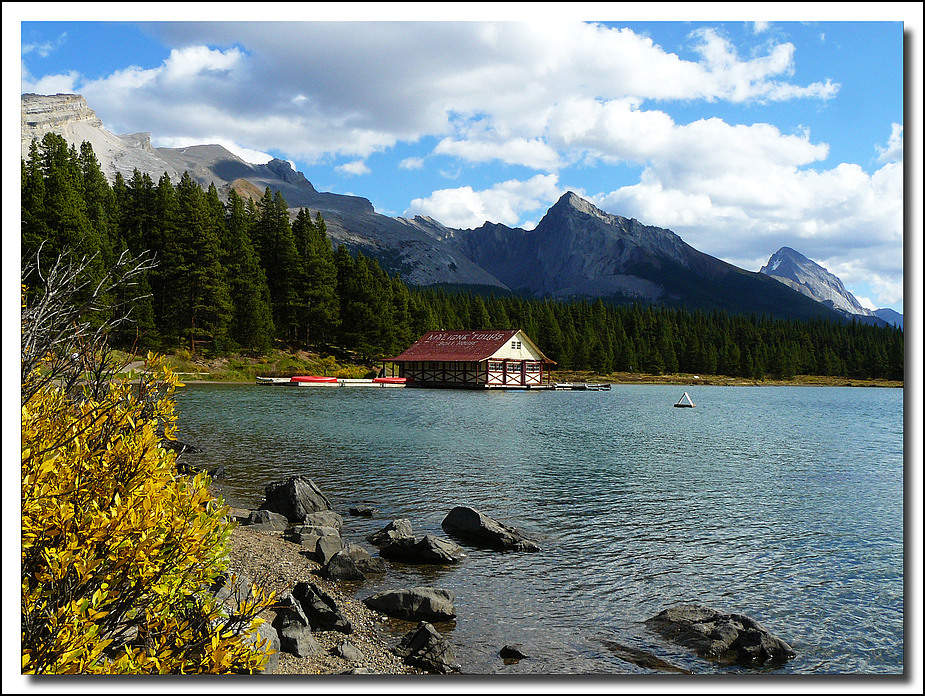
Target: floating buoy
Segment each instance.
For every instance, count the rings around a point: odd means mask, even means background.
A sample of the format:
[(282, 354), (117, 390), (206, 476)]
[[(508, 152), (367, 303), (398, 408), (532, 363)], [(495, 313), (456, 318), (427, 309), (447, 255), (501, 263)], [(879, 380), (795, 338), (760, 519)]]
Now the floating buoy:
[(688, 393), (684, 392), (682, 396), (677, 403), (674, 404), (675, 407), (684, 408), (692, 408), (696, 406), (692, 401)]

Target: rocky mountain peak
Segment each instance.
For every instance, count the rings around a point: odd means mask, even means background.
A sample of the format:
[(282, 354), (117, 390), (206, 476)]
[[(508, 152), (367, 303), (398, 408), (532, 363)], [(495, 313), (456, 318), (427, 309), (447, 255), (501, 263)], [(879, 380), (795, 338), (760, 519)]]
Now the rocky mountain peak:
[(82, 123), (94, 127), (102, 127), (102, 122), (88, 105), (84, 97), (77, 94), (69, 94), (41, 95), (30, 93), (21, 96), (21, 118), (22, 140), (30, 142), (33, 138), (40, 139), (46, 134), (70, 124)]
[(809, 297), (838, 310), (862, 316), (873, 316), (873, 312), (862, 305), (844, 286), (839, 278), (817, 263), (789, 247), (782, 247), (773, 254), (766, 265), (761, 268), (759, 272), (770, 276)]

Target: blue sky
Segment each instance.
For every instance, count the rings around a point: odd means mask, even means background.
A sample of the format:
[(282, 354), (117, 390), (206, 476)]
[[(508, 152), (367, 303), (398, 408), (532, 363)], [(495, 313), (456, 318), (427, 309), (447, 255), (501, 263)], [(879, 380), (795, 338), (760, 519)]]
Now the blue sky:
[[(831, 22), (789, 13), (796, 21), (773, 21), (774, 6), (718, 5), (711, 15), (736, 19), (706, 22), (684, 17), (688, 4), (645, 6), (650, 16), (664, 11), (685, 21), (601, 21), (621, 5), (556, 5), (538, 10), (531, 22), (485, 22), (475, 15), (446, 11), (434, 21), (411, 22), (411, 11), (398, 12), (398, 21), (345, 22), (351, 6), (335, 5), (327, 21), (239, 22), (36, 21), (25, 12), (21, 27), (21, 91), (82, 93), (107, 128), (117, 133), (150, 131), (155, 147), (218, 142), (250, 161), (289, 159), (319, 190), (368, 197), (379, 212), (394, 216), (429, 215), (452, 227), (476, 227), (486, 220), (531, 228), (562, 193), (571, 189), (607, 211), (671, 229), (697, 249), (755, 271), (781, 246), (790, 246), (828, 268), (867, 306), (903, 309), (904, 278), (903, 195), (903, 19), (912, 12), (903, 4), (858, 20)], [(183, 15), (191, 20), (215, 12), (193, 3)], [(516, 17), (523, 5), (499, 5), (500, 19)], [(145, 19), (172, 15), (147, 8)]]

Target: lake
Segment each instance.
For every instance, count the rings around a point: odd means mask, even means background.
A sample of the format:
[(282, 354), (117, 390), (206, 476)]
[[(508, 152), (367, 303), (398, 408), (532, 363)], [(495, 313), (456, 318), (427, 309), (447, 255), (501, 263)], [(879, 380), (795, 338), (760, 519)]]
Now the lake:
[[(343, 536), (375, 552), (362, 538), (400, 516), (410, 519), (415, 532), (447, 536), (440, 523), (454, 505), (470, 505), (539, 541), (541, 553), (501, 553), (463, 545), (468, 555), (459, 565), (435, 568), (394, 564), (384, 578), (367, 580), (356, 592), (362, 598), (389, 588), (430, 585), (454, 591), (458, 616), (455, 624), (437, 626), (451, 643), (466, 674), (652, 674), (650, 670), (622, 658), (614, 644), (641, 651), (698, 674), (737, 673), (740, 668), (715, 666), (649, 632), (643, 621), (671, 605), (692, 602), (750, 616), (792, 645), (797, 655), (774, 674), (903, 674), (904, 586), (903, 391), (899, 389), (801, 387), (616, 386), (610, 391), (477, 391), (361, 388), (276, 387), (220, 384), (187, 386), (177, 391), (178, 438), (204, 449), (187, 460), (200, 467), (226, 466), (223, 492), (229, 503), (255, 509), (264, 500), (264, 485), (299, 474), (314, 480), (345, 519)], [(509, 665), (498, 657), (499, 648), (519, 642), (529, 658)], [(366, 504), (380, 510), (375, 519), (349, 517), (347, 507)], [(685, 389), (697, 405), (694, 409), (672, 408)]]

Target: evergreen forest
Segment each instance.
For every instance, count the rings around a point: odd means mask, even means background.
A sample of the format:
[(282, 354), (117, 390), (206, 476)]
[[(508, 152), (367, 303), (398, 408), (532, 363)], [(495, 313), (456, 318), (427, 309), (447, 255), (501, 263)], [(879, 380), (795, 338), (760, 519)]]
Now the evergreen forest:
[[(136, 169), (129, 180), (118, 174), (110, 184), (88, 142), (77, 148), (51, 133), (33, 144), (22, 164), (21, 259), (38, 261), (38, 268), (47, 268), (59, 257), (94, 259), (87, 272), (102, 277), (122, 253), (153, 258), (157, 265), (114, 302), (131, 304), (133, 323), (118, 325), (112, 344), (135, 351), (150, 349), (170, 353), (184, 348), (193, 355), (263, 354), (274, 349), (303, 349), (347, 355), (367, 364), (398, 354), (430, 329), (522, 329), (562, 370), (589, 370), (602, 375), (617, 372), (716, 374), (756, 379), (816, 375), (902, 380), (904, 371), (903, 330), (837, 320), (798, 321), (771, 317), (581, 299), (565, 302), (461, 288), (413, 287), (385, 272), (374, 258), (331, 245), (323, 216), (301, 209), (293, 218), (282, 195), (267, 188), (258, 201), (229, 192), (224, 202), (213, 184), (206, 191), (185, 172), (177, 182), (164, 175), (157, 181)], [(41, 293), (42, 277), (36, 272), (22, 280), (30, 293)]]

